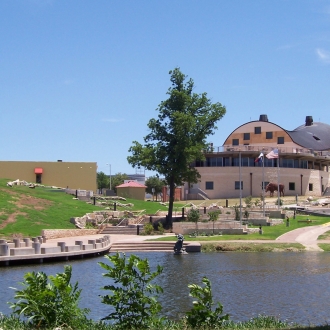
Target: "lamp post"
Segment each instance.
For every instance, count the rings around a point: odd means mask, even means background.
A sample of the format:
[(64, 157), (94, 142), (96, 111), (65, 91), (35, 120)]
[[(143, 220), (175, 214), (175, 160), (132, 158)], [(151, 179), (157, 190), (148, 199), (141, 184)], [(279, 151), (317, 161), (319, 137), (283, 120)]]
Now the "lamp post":
[(109, 179), (110, 185), (109, 183), (110, 189), (111, 191), (111, 164), (109, 163), (105, 164), (109, 166), (110, 174)]
[(242, 190), (241, 167), (241, 150), (239, 147), (239, 181), (240, 189), (239, 193), (240, 205), (240, 229), (242, 225)]

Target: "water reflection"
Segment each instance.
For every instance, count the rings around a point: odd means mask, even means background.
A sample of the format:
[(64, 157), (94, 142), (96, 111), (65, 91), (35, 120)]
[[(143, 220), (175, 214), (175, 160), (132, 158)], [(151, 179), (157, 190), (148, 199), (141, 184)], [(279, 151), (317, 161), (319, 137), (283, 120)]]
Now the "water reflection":
[[(330, 275), (330, 254), (324, 252), (292, 253), (218, 253), (192, 254), (175, 256), (170, 253), (154, 252), (156, 253), (135, 253), (143, 258), (148, 258), (153, 268), (158, 264), (164, 266), (164, 272), (156, 281), (163, 287), (164, 292), (159, 299), (163, 307), (163, 314), (173, 318), (177, 317), (179, 312), (183, 312), (191, 308), (191, 299), (189, 293), (188, 284), (195, 283), (201, 285), (202, 276), (206, 276), (211, 280), (215, 302), (219, 301), (223, 304), (225, 313), (229, 313), (234, 321), (245, 320), (260, 314), (279, 316), (283, 320), (305, 324), (322, 324), (330, 322), (330, 317), (328, 312), (330, 293), (329, 285)], [(99, 296), (106, 294), (100, 287), (109, 284), (109, 279), (102, 277), (103, 269), (96, 263), (100, 261), (106, 262), (103, 256), (99, 258), (71, 261), (73, 268), (73, 281), (79, 281), (79, 287), (83, 289), (81, 307), (87, 307), (92, 310), (90, 317), (94, 319), (99, 319), (110, 313), (110, 307), (101, 303)], [(66, 263), (23, 266), (8, 268), (0, 267), (0, 311), (8, 315), (10, 311), (5, 301), (13, 300), (14, 293), (9, 287), (18, 287), (17, 282), (21, 282), (25, 272), (42, 270), (49, 275), (59, 272), (63, 272), (63, 267)]]

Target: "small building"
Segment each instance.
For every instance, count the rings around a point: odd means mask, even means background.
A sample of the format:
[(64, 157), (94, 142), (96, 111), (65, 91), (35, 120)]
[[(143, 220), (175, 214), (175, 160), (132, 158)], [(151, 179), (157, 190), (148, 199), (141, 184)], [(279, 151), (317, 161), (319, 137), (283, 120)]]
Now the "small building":
[(17, 179), (26, 181), (30, 183), (35, 183), (50, 186), (55, 186), (63, 188), (88, 190), (95, 192), (97, 188), (97, 166), (96, 162), (67, 162), (60, 160), (56, 162), (36, 161), (0, 161), (0, 178), (11, 180), (15, 180)]
[(117, 191), (117, 195), (121, 197), (141, 200), (145, 200), (145, 191), (147, 187), (146, 186), (141, 184), (136, 181), (132, 180), (133, 181), (128, 181), (116, 187)]

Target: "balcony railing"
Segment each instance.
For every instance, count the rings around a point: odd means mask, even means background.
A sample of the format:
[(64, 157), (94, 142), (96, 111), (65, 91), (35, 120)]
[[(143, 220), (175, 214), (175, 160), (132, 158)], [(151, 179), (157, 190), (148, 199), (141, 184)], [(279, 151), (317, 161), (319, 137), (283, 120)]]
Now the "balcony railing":
[[(265, 155), (276, 147), (253, 145), (240, 145), (236, 146), (228, 145), (218, 147), (212, 146), (203, 151), (206, 153), (215, 153), (238, 152), (254, 152), (259, 153), (263, 152)], [(316, 151), (312, 149), (303, 148), (297, 147), (277, 147), (279, 154), (304, 154), (316, 156), (330, 156), (330, 151)]]

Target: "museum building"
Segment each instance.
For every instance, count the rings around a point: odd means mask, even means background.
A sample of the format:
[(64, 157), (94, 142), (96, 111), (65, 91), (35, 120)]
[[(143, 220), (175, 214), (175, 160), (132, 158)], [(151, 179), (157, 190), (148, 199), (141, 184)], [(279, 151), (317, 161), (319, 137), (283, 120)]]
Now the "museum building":
[[(320, 196), (324, 195), (329, 185), (330, 147), (330, 125), (319, 122), (313, 122), (312, 116), (306, 116), (305, 123), (292, 131), (287, 130), (274, 123), (269, 122), (267, 115), (262, 114), (257, 121), (251, 121), (236, 128), (226, 139), (222, 146), (216, 147), (211, 143), (205, 153), (205, 161), (196, 161), (193, 165), (201, 175), (201, 179), (197, 184), (185, 185), (186, 199), (200, 199), (204, 196), (210, 199), (239, 198), (240, 194), (240, 180), (242, 189), (242, 197), (251, 196), (259, 198), (262, 194), (262, 184), (266, 185), (271, 182), (284, 184), (285, 195)], [(273, 150), (277, 152), (278, 158), (269, 159), (265, 156)], [(263, 154), (262, 161), (255, 161)]]

